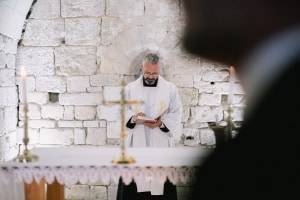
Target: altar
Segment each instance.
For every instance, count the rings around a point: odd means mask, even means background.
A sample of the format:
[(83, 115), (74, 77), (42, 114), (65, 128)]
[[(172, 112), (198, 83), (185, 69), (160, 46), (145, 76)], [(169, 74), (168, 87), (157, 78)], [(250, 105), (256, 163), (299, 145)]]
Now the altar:
[[(12, 199), (25, 200), (38, 200), (30, 197), (29, 193), (34, 191), (31, 187), (34, 182), (40, 187), (41, 199), (54, 200), (64, 200), (64, 184), (87, 183), (93, 183), (99, 181), (109, 184), (111, 181), (117, 184), (120, 178), (127, 184), (134, 180), (142, 178), (153, 177), (158, 178), (163, 181), (169, 180), (174, 184), (181, 182), (185, 183), (194, 179), (196, 171), (201, 162), (212, 150), (209, 149), (194, 147), (158, 148), (127, 148), (127, 154), (135, 159), (135, 163), (127, 164), (115, 164), (111, 161), (120, 153), (120, 148), (112, 147), (61, 147), (57, 148), (35, 148), (30, 151), (40, 158), (35, 162), (23, 163), (14, 162), (13, 160), (4, 163), (0, 163), (0, 188), (0, 196), (7, 200)], [(40, 182), (45, 185), (39, 186)], [(46, 184), (48, 189), (44, 189)]]

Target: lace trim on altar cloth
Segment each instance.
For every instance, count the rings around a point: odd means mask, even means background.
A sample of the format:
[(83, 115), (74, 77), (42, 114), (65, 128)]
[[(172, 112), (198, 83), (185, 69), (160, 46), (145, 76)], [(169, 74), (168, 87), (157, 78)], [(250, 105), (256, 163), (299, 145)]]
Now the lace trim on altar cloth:
[(1, 168), (0, 173), (0, 183), (4, 184), (8, 184), (12, 178), (16, 182), (21, 182), (30, 183), (34, 180), (39, 183), (43, 177), (48, 184), (53, 183), (55, 179), (61, 184), (75, 184), (79, 182), (80, 184), (94, 183), (100, 181), (107, 186), (112, 180), (116, 185), (121, 177), (123, 181), (127, 186), (132, 180), (138, 180), (148, 178), (156, 178), (160, 181), (164, 182), (168, 178), (171, 183), (176, 184), (179, 182), (186, 183), (195, 181), (195, 174), (198, 167), (125, 167), (113, 166), (115, 167), (97, 166), (64, 166), (48, 167), (50, 166), (43, 167), (25, 166), (23, 167), (16, 167), (8, 168), (10, 167)]

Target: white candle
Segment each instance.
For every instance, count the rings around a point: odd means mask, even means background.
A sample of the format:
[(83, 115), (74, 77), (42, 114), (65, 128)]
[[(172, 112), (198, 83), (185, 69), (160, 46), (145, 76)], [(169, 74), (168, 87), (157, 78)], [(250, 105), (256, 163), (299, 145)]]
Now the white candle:
[(231, 105), (233, 101), (233, 96), (234, 92), (233, 92), (235, 81), (235, 70), (233, 66), (230, 66), (230, 74), (229, 87), (228, 102), (229, 105)]
[(23, 93), (23, 103), (26, 104), (27, 102), (27, 94), (26, 79), (26, 74), (25, 67), (22, 66), (21, 69), (21, 77), (22, 83), (23, 89), (22, 87)]
[(24, 112), (24, 142), (26, 147), (27, 145), (29, 140), (28, 139), (28, 114), (27, 116), (28, 111), (27, 96), (26, 78), (26, 73), (25, 68), (23, 65), (21, 68), (21, 75), (23, 95)]

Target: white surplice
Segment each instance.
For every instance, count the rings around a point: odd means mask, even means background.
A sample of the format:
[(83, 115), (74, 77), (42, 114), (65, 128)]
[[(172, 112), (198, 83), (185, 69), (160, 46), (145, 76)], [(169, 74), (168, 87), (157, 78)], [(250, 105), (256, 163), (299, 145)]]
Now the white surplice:
[[(134, 115), (139, 112), (144, 112), (146, 116), (154, 118), (160, 115), (166, 110), (166, 111), (161, 117), (161, 119), (164, 124), (169, 130), (169, 132), (163, 132), (159, 127), (151, 129), (142, 124), (138, 124), (132, 129), (127, 129), (126, 145), (132, 147), (174, 147), (175, 141), (179, 141), (182, 129), (181, 127), (182, 103), (177, 88), (174, 83), (167, 81), (161, 76), (158, 77), (158, 82), (156, 87), (143, 87), (143, 76), (140, 76), (137, 80), (128, 84), (125, 89), (127, 100), (132, 100), (143, 101), (143, 104), (134, 104), (126, 106), (126, 114), (125, 121), (127, 122)], [(157, 181), (152, 177), (142, 180), (135, 180), (139, 192), (151, 191), (151, 195), (162, 195), (163, 191), (164, 183)]]

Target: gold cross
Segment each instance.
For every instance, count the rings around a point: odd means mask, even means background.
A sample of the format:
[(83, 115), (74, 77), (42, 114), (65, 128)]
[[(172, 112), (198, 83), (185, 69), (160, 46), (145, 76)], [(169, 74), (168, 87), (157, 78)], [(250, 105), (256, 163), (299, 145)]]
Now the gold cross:
[(126, 100), (125, 89), (125, 85), (124, 81), (122, 81), (121, 96), (121, 100), (109, 101), (104, 101), (104, 104), (109, 105), (115, 105), (119, 104), (121, 107), (121, 125), (120, 138), (121, 154), (116, 158), (112, 160), (113, 163), (118, 164), (123, 164), (134, 163), (135, 161), (135, 159), (126, 155), (125, 138), (127, 134), (126, 135), (125, 126), (125, 106), (128, 104), (136, 104), (143, 103), (143, 101), (131, 100)]

